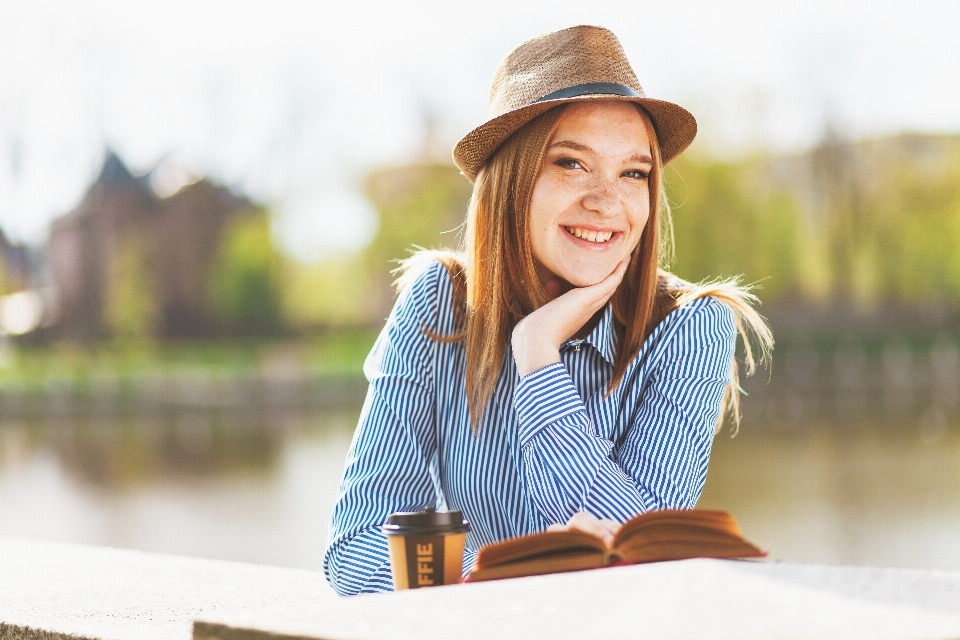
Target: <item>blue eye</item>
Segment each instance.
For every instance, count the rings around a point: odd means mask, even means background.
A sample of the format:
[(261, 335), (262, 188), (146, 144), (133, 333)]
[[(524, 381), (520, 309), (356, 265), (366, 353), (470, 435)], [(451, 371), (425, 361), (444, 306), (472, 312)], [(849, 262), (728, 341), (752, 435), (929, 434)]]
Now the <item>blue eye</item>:
[(622, 174), (625, 177), (633, 178), (638, 179), (647, 179), (649, 176), (649, 171), (638, 170), (631, 170), (627, 171)]
[(560, 158), (555, 161), (556, 165), (564, 168), (573, 169), (578, 169), (583, 167), (577, 160), (570, 158)]

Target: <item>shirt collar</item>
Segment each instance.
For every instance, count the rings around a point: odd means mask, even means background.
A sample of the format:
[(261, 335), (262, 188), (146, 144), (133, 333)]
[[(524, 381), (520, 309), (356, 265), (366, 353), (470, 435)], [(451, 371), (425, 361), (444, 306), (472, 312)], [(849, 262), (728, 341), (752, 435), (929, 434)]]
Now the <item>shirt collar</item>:
[(617, 337), (616, 335), (612, 304), (608, 303), (605, 307), (600, 320), (596, 326), (582, 341), (593, 346), (608, 363), (612, 365), (614, 364)]

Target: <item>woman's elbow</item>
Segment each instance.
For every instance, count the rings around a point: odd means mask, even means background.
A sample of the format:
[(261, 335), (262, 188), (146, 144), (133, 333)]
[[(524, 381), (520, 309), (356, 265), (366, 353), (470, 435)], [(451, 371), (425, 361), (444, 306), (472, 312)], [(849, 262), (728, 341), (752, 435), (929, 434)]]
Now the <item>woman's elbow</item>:
[(324, 556), (323, 565), (323, 572), (327, 582), (336, 593), (340, 596), (350, 596), (359, 594), (363, 584), (358, 582), (353, 574), (342, 567), (338, 551), (331, 546), (327, 550)]

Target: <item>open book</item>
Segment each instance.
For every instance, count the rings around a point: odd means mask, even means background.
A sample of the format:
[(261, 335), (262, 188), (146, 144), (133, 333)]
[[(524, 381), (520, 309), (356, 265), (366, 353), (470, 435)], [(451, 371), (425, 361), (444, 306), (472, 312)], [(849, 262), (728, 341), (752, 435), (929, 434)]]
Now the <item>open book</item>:
[(722, 558), (764, 557), (766, 553), (744, 539), (737, 523), (728, 511), (696, 510), (655, 510), (635, 517), (625, 523), (609, 546), (601, 539), (581, 531), (548, 531), (515, 538), (482, 547), (479, 551), (476, 566), (466, 581), (470, 582), (598, 568), (607, 566), (701, 557)]

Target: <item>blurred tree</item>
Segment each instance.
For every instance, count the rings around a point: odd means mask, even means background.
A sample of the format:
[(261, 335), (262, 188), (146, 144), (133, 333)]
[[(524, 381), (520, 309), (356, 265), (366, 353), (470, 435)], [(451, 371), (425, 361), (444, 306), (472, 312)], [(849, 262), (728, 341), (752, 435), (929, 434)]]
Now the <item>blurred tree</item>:
[(105, 306), (105, 312), (111, 336), (144, 341), (154, 335), (159, 312), (157, 301), (157, 284), (138, 237), (130, 235), (118, 240), (118, 246), (112, 255)]
[(355, 326), (381, 327), (393, 304), (394, 296), (392, 270), (417, 247), (458, 247), (460, 238), (457, 232), (464, 219), (472, 186), (453, 165), (418, 159), (406, 165), (378, 169), (367, 176), (364, 185), (365, 194), (374, 206), (380, 218), (378, 233), (365, 249), (357, 253), (342, 255), (315, 265), (287, 264), (284, 294), (284, 312), (292, 324), (304, 329)]
[[(960, 145), (943, 145), (928, 139), (927, 144), (936, 144), (942, 157), (934, 167), (903, 154), (890, 153), (888, 149), (876, 148), (875, 166), (868, 205), (872, 213), (872, 228), (869, 236), (879, 294), (885, 299), (900, 303), (960, 306)], [(903, 144), (916, 144), (916, 140), (905, 139)]]
[(7, 275), (7, 269), (3, 260), (0, 260), (0, 295), (5, 295), (13, 292), (14, 288), (11, 283), (10, 279)]
[(930, 306), (960, 310), (960, 137), (905, 135), (852, 143), (831, 135), (819, 146), (802, 154), (729, 162), (684, 155), (667, 168), (667, 191), (674, 208), (676, 259), (672, 269), (681, 277), (697, 280), (743, 274), (745, 282), (762, 281), (761, 296), (766, 304), (823, 302), (865, 313), (892, 305)]
[(829, 251), (832, 296), (836, 305), (845, 306), (853, 302), (870, 305), (874, 300), (874, 270), (871, 263), (870, 248), (871, 221), (866, 200), (866, 183), (862, 155), (852, 144), (837, 136), (831, 129), (820, 144), (810, 152), (809, 158), (820, 199), (826, 211), (828, 222), (825, 229)]
[(266, 211), (260, 211), (255, 214), (232, 219), (226, 225), (211, 268), (209, 284), (210, 297), (215, 317), (230, 332), (248, 334), (276, 333), (282, 327), (281, 258), (273, 245)]
[(2, 229), (0, 229), (0, 295), (12, 293), (30, 288), (33, 284), (30, 261), (27, 248), (22, 245), (13, 243), (9, 241)]
[(353, 253), (317, 264), (302, 264), (291, 262), (285, 265), (283, 300), (284, 317), (291, 325), (307, 330), (322, 330), (327, 328), (370, 324), (374, 322), (367, 314), (367, 300), (370, 289), (370, 278), (363, 254)]
[(930, 306), (960, 309), (960, 292), (956, 277), (960, 263), (960, 137), (904, 135), (852, 143), (830, 136), (814, 150), (783, 162), (777, 182), (787, 185), (801, 203), (800, 217), (813, 232), (810, 245), (804, 245), (805, 253), (821, 253), (828, 275), (830, 297), (835, 307), (853, 307), (860, 313), (893, 305)]
[(672, 205), (675, 245), (675, 262), (669, 268), (681, 277), (694, 281), (742, 275), (745, 283), (762, 283), (764, 301), (797, 294), (802, 288), (799, 254), (800, 228), (797, 209), (789, 193), (782, 189), (768, 191), (754, 188), (757, 161), (736, 164), (689, 156), (683, 156), (668, 167), (666, 177), (667, 194)]
[(391, 270), (397, 266), (395, 261), (408, 257), (417, 246), (426, 248), (457, 247), (460, 241), (459, 231), (464, 221), (472, 186), (454, 165), (435, 162), (417, 162), (409, 165), (382, 169), (369, 175), (366, 182), (366, 194), (380, 214), (380, 224), (378, 234), (366, 250), (364, 256), (372, 285), (368, 316), (381, 321), (388, 313), (393, 301)]

